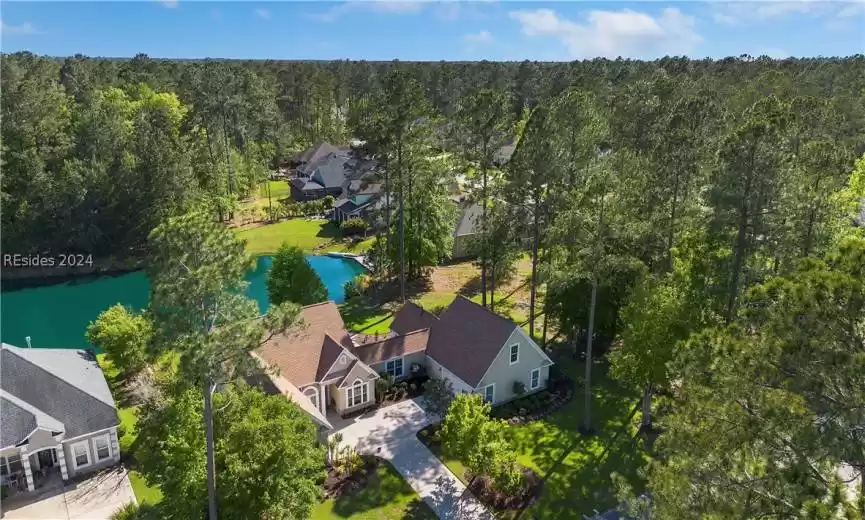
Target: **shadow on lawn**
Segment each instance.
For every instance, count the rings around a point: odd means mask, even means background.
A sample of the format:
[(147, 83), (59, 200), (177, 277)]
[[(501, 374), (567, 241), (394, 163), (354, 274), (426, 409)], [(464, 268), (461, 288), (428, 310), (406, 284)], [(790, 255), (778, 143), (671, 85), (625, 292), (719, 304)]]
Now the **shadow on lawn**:
[(581, 386), (583, 365), (566, 357), (555, 359), (563, 370), (577, 381), (575, 398), (561, 411), (546, 419), (516, 429), (514, 437), (520, 453), (529, 453), (532, 462), (540, 469), (544, 479), (544, 490), (540, 499), (530, 510), (524, 512), (519, 518), (556, 519), (581, 519), (583, 515), (615, 506), (617, 502), (614, 485), (610, 476), (614, 472), (623, 476), (633, 487), (636, 492), (642, 491), (645, 485), (638, 471), (646, 465), (647, 456), (642, 442), (634, 441), (632, 434), (634, 413), (640, 398), (608, 377), (605, 363), (599, 361), (593, 368), (593, 425), (598, 433), (591, 437), (581, 435), (578, 430), (584, 415), (584, 399)]
[(395, 470), (390, 469), (385, 461), (376, 471), (376, 476), (370, 479), (365, 488), (352, 494), (340, 496), (335, 501), (333, 511), (336, 515), (347, 518), (362, 512), (367, 511), (384, 506), (397, 500), (401, 496), (411, 491), (407, 484), (399, 478), (388, 473)]

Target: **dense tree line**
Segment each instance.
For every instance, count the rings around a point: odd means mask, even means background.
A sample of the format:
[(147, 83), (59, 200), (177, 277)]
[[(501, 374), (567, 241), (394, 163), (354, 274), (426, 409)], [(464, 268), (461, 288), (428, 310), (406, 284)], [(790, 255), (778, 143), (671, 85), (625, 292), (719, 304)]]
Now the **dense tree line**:
[[(599, 107), (617, 107), (622, 128), (639, 145), (667, 121), (633, 118), (632, 110), (651, 110), (626, 100), (665, 94), (645, 90), (661, 72), (669, 79), (668, 86), (687, 84), (688, 98), (680, 88), (668, 91), (664, 104), (653, 106), (654, 117), (670, 117), (670, 107), (679, 106), (682, 139), (689, 139), (687, 125), (700, 126), (687, 111), (704, 119), (709, 127), (721, 124), (712, 112), (703, 111), (701, 102), (735, 114), (767, 94), (800, 101), (801, 111), (829, 109), (836, 119), (826, 124), (854, 156), (862, 152), (862, 142), (855, 142), (865, 118), (861, 90), (865, 76), (865, 57), (774, 60), (747, 56), (712, 61), (670, 57), (650, 62), (600, 59), (571, 63), (507, 62), (441, 62), (435, 63), (188, 60), (153, 60), (142, 54), (128, 60), (83, 57), (49, 58), (23, 52), (2, 56), (3, 249), (18, 252), (70, 251), (117, 257), (137, 253), (149, 231), (164, 217), (177, 214), (195, 200), (208, 204), (217, 218), (231, 218), (238, 198), (248, 195), (271, 167), (321, 138), (342, 144), (382, 120), (395, 71), (413, 82), (425, 103), (408, 105), (435, 121), (462, 121), (481, 102), (499, 95), (503, 119), (520, 120), (528, 110), (574, 86), (597, 97)], [(458, 152), (474, 141), (474, 158), (499, 137), (488, 132), (484, 138), (454, 140), (449, 147)], [(411, 154), (392, 164), (396, 177), (404, 179), (403, 198), (408, 194), (408, 180), (396, 173)], [(408, 244), (408, 257), (422, 255), (423, 244)], [(405, 230), (424, 223), (405, 219)], [(814, 128), (800, 125), (803, 139)], [(462, 124), (463, 138), (472, 125)], [(478, 86), (491, 91), (481, 96)], [(485, 159), (478, 170), (487, 171)], [(482, 197), (492, 196), (489, 186)]]
[[(229, 61), (109, 60), (77, 57), (58, 60), (22, 53), (3, 57), (3, 249), (29, 252), (63, 250), (120, 255), (137, 251), (160, 221), (150, 241), (154, 282), (152, 344), (181, 349), (181, 368), (191, 384), (204, 390), (202, 414), (208, 447), (196, 492), (214, 498), (218, 448), (213, 448), (212, 388), (235, 375), (222, 373), (223, 354), (241, 356), (260, 341), (264, 325), (246, 326), (258, 313), (251, 302), (234, 299), (248, 264), (240, 244), (214, 221), (230, 218), (236, 205), (271, 168), (318, 139), (361, 138), (383, 166), (384, 196), (373, 261), (404, 284), (448, 256), (455, 215), (447, 187), (465, 171), (471, 199), (482, 205), (478, 251), (485, 302), (494, 307), (496, 282), (510, 272), (520, 252), (531, 255), (529, 330), (546, 344), (548, 328), (585, 358), (583, 432), (592, 433), (592, 358), (608, 354), (617, 378), (643, 391), (643, 429), (651, 432), (654, 414), (664, 428), (649, 478), (661, 518), (827, 518), (846, 507), (833, 470), (843, 462), (862, 472), (865, 311), (862, 307), (863, 230), (855, 224), (865, 190), (865, 58), (691, 60), (670, 57), (652, 62), (596, 60), (570, 63), (414, 63)], [(116, 326), (92, 329), (106, 341), (137, 333), (137, 324), (118, 312)], [(495, 164), (490, 150), (512, 139), (516, 147), (507, 165)], [(198, 276), (180, 272), (174, 258), (189, 256)], [(186, 245), (208, 239), (214, 247), (192, 254)], [(208, 213), (171, 219), (197, 203)], [(658, 413), (654, 396), (664, 394), (666, 406)], [(216, 313), (231, 327), (214, 327)], [(223, 344), (237, 345), (237, 352), (221, 352)], [(288, 315), (269, 319), (284, 326)]]

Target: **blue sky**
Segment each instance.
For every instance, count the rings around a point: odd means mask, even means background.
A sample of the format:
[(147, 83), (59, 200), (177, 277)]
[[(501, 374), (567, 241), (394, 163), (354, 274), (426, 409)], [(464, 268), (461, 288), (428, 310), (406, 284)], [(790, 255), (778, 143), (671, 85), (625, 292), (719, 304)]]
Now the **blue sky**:
[(152, 57), (185, 58), (325, 59), (410, 60), (570, 60), (601, 56), (651, 59), (666, 54), (716, 58), (741, 54), (783, 56), (842, 56), (865, 52), (865, 0), (834, 2), (815, 0), (758, 0), (747, 2), (578, 2), (523, 2), (499, 0), (476, 2), (405, 0), (334, 2), (221, 2), (186, 0), (159, 1), (67, 2), (2, 2), (2, 51), (26, 50), (47, 55), (132, 56), (142, 51)]

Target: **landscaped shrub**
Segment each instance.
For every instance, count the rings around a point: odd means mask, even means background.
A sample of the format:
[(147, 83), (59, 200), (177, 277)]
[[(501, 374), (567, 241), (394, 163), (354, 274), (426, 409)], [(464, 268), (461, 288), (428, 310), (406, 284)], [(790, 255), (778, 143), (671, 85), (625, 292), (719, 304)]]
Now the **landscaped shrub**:
[(510, 496), (518, 496), (524, 491), (525, 485), (524, 476), (519, 465), (513, 459), (498, 466), (492, 476), (494, 485), (497, 490)]
[(340, 223), (340, 230), (345, 234), (364, 233), (370, 229), (370, 224), (366, 221), (360, 218), (351, 218)]
[(354, 277), (345, 283), (343, 287), (346, 299), (350, 299), (354, 297), (363, 295), (369, 286), (370, 281), (368, 276), (364, 274), (359, 274)]
[(514, 381), (512, 389), (513, 393), (518, 396), (522, 396), (526, 391), (526, 385), (521, 381)]

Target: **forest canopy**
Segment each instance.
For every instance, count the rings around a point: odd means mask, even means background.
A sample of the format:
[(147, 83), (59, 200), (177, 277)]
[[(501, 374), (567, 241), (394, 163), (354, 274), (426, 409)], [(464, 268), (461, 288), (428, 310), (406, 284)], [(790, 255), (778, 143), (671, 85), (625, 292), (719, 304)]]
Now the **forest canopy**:
[[(419, 63), (344, 61), (162, 60), (140, 55), (128, 60), (81, 57), (53, 58), (23, 52), (2, 55), (2, 250), (20, 253), (81, 252), (100, 257), (138, 255), (150, 230), (165, 217), (177, 215), (194, 203), (206, 204), (220, 220), (229, 216), (238, 200), (248, 195), (273, 167), (320, 139), (342, 144), (353, 138), (370, 138), (370, 124), (383, 109), (381, 95), (390, 72), (399, 69), (420, 85), (433, 121), (453, 121), (480, 87), (503, 93), (512, 119), (519, 120), (529, 110), (573, 87), (592, 94), (602, 117), (629, 136), (630, 144), (641, 147), (652, 133), (665, 132), (672, 121), (653, 119), (653, 114), (632, 112), (638, 105), (627, 100), (655, 99), (658, 111), (676, 107), (682, 119), (701, 116), (702, 139), (718, 142), (723, 133), (741, 123), (741, 114), (759, 98), (772, 95), (789, 105), (785, 131), (817, 132), (813, 125), (799, 126), (795, 122), (819, 114), (825, 143), (813, 160), (839, 161), (838, 171), (849, 171), (853, 158), (862, 154), (865, 119), (865, 57), (786, 59), (741, 57), (716, 60), (669, 57), (654, 61), (596, 59), (570, 63), (514, 62), (441, 62)], [(844, 154), (832, 155), (825, 146), (838, 146)], [(690, 130), (683, 126), (683, 140)]]

